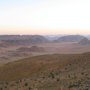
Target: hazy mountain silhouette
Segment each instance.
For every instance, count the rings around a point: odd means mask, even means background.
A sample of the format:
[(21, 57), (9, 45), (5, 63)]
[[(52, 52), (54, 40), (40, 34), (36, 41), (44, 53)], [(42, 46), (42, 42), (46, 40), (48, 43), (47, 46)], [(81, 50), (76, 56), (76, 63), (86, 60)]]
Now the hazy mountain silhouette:
[(57, 42), (78, 42), (84, 38), (84, 36), (78, 35), (69, 35), (61, 37), (54, 41)]
[(79, 43), (79, 44), (84, 45), (90, 45), (90, 40), (86, 39), (88, 38), (83, 38)]
[(19, 44), (20, 45), (24, 45), (36, 43), (41, 43), (48, 42), (48, 38), (47, 40), (44, 36), (38, 35), (1, 35), (0, 38), (0, 40), (6, 43), (18, 45)]

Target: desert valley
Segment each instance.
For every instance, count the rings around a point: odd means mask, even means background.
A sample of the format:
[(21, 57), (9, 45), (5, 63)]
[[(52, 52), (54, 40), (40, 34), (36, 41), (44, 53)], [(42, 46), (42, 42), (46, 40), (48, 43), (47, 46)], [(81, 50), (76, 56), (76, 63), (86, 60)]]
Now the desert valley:
[(56, 39), (56, 36), (53, 36), (53, 39), (51, 36), (35, 35), (1, 35), (0, 38), (0, 90), (90, 90), (90, 38), (82, 35), (65, 35), (61, 36)]
[(0, 0), (0, 90), (90, 90), (90, 0)]

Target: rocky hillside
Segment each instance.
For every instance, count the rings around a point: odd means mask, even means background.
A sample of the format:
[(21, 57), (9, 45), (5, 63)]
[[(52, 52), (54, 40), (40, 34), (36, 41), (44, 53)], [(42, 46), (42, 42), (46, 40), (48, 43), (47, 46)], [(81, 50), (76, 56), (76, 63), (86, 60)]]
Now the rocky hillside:
[(61, 55), (57, 54), (51, 55), (45, 55), (32, 57), (28, 58), (13, 62), (7, 64), (0, 67), (0, 89), (3, 90), (89, 90), (90, 88), (90, 53), (86, 53), (82, 54), (66, 54)]

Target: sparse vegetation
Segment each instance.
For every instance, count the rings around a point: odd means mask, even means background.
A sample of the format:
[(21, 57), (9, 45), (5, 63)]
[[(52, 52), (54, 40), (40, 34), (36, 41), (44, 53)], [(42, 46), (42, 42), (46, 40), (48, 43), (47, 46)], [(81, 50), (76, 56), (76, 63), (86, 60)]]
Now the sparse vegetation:
[[(61, 89), (70, 90), (89, 90), (90, 88), (90, 53), (84, 54), (74, 54), (58, 55), (60, 54), (48, 55), (36, 56), (24, 59), (19, 61), (14, 61), (16, 62), (9, 63), (1, 67), (0, 68), (0, 81), (4, 81), (5, 82), (0, 82), (0, 90), (9, 90), (9, 88), (13, 88), (11, 89), (14, 90), (14, 88), (22, 89), (29, 90), (56, 90)], [(41, 64), (42, 63), (44, 64)]]

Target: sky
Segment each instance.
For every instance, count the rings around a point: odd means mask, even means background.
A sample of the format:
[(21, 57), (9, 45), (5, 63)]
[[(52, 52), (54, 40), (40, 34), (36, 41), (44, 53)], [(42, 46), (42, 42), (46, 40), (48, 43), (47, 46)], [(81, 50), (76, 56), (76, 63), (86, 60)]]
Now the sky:
[(90, 34), (90, 0), (0, 0), (0, 34)]

